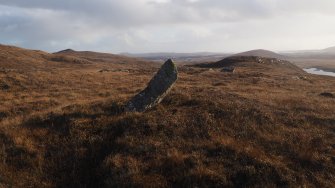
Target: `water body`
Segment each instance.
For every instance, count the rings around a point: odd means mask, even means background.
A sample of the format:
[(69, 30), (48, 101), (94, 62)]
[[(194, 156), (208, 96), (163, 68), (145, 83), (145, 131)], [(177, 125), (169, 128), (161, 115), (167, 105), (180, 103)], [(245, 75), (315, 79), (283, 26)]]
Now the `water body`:
[(304, 69), (304, 71), (311, 74), (322, 75), (331, 76), (335, 77), (335, 72), (331, 72), (325, 71), (321, 69), (315, 68), (307, 68), (309, 69)]

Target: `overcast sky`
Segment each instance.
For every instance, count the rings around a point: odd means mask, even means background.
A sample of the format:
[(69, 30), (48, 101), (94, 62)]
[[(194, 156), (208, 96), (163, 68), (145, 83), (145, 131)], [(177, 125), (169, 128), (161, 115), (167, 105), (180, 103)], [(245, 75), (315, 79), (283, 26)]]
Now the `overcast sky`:
[(318, 49), (335, 46), (335, 0), (0, 0), (0, 43), (15, 45), (27, 48), (39, 49), (52, 52), (68, 48), (79, 50), (89, 50), (110, 52), (114, 53), (125, 52), (139, 53), (144, 52), (233, 52), (262, 48), (277, 51), (285, 50)]

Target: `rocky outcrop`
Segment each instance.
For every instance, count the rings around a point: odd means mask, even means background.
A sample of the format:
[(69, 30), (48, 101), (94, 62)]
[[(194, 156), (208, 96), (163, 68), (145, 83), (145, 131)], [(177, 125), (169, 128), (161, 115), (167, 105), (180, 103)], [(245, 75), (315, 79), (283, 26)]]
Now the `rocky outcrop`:
[(125, 110), (127, 111), (131, 111), (142, 112), (147, 110), (160, 103), (163, 99), (168, 93), (178, 78), (178, 73), (176, 65), (175, 65), (171, 59), (169, 59), (169, 60), (165, 62), (158, 72), (156, 74), (151, 80), (146, 88), (141, 92), (132, 98), (126, 105)]

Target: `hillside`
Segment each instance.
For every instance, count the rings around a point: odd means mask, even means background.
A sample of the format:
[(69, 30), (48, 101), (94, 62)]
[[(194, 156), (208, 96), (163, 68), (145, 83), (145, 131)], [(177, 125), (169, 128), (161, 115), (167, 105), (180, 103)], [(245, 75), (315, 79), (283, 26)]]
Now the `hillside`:
[(300, 68), (293, 64), (288, 61), (272, 58), (267, 58), (256, 56), (240, 56), (234, 55), (236, 56), (231, 56), (223, 59), (217, 62), (211, 63), (204, 63), (192, 65), (196, 67), (209, 68), (219, 68), (232, 67), (236, 69), (237, 71), (242, 68), (244, 67), (248, 68), (252, 68), (252, 71), (258, 71), (261, 73), (270, 72), (273, 74), (280, 74), (278, 75), (287, 74), (293, 74), (291, 75), (300, 74), (304, 74), (304, 71)]
[[(32, 68), (41, 67), (56, 66), (60, 64), (86, 64), (91, 63), (84, 59), (79, 58), (71, 56), (51, 54), (49, 53), (37, 50), (33, 50), (25, 49), (13, 46), (0, 45), (0, 63), (1, 61), (0, 67), (9, 68), (32, 69)], [(63, 66), (65, 65), (60, 65)]]
[(260, 49), (256, 50), (254, 50), (243, 52), (233, 55), (234, 56), (255, 56), (269, 58), (273, 58), (285, 60), (287, 58), (283, 55), (281, 55), (271, 51)]
[(88, 61), (96, 62), (101, 63), (132, 63), (135, 61), (139, 61), (134, 58), (128, 57), (121, 55), (117, 55), (108, 53), (104, 53), (88, 51), (76, 51), (71, 49), (68, 49), (64, 50), (54, 53), (56, 55), (63, 55), (75, 57), (87, 60)]
[(29, 50), (17, 47), (12, 46), (0, 45), (0, 56), (1, 66), (4, 67), (10, 68), (11, 67), (26, 67), (42, 65), (46, 58), (49, 54), (45, 52), (41, 51), (39, 51)]
[[(131, 58), (91, 52), (76, 52), (67, 50), (53, 55), (78, 58), (91, 62), (82, 64), (48, 61), (44, 63), (45, 56), (51, 56), (44, 52), (26, 51), (20, 48), (19, 54), (12, 52), (11, 57), (20, 57), (20, 61), (13, 60), (12, 69), (1, 66), (0, 74), (0, 187), (333, 187), (335, 170), (335, 134), (334, 130), (335, 120), (335, 81), (334, 77), (311, 75), (297, 69), (288, 62), (271, 58), (262, 58), (261, 64), (256, 57), (233, 57), (225, 59), (213, 67), (202, 67), (178, 66), (179, 78), (174, 87), (161, 104), (144, 113), (124, 112), (123, 107), (127, 101), (144, 88), (159, 67), (159, 64)], [(21, 69), (21, 64), (37, 61), (39, 65), (27, 71)], [(238, 67), (234, 73), (221, 72), (221, 65)], [(0, 65), (8, 64), (6, 59), (0, 59)], [(21, 57), (20, 53), (29, 53)]]

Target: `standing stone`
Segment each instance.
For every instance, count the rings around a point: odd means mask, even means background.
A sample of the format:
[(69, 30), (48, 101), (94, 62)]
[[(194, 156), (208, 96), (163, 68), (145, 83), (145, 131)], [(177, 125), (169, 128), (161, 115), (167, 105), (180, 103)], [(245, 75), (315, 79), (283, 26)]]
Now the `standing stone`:
[(130, 111), (143, 112), (147, 110), (160, 103), (163, 99), (168, 93), (178, 78), (178, 73), (176, 65), (175, 65), (171, 59), (170, 59), (168, 60), (167, 60), (156, 74), (151, 80), (146, 88), (141, 92), (135, 96), (127, 103), (126, 107), (126, 111)]

